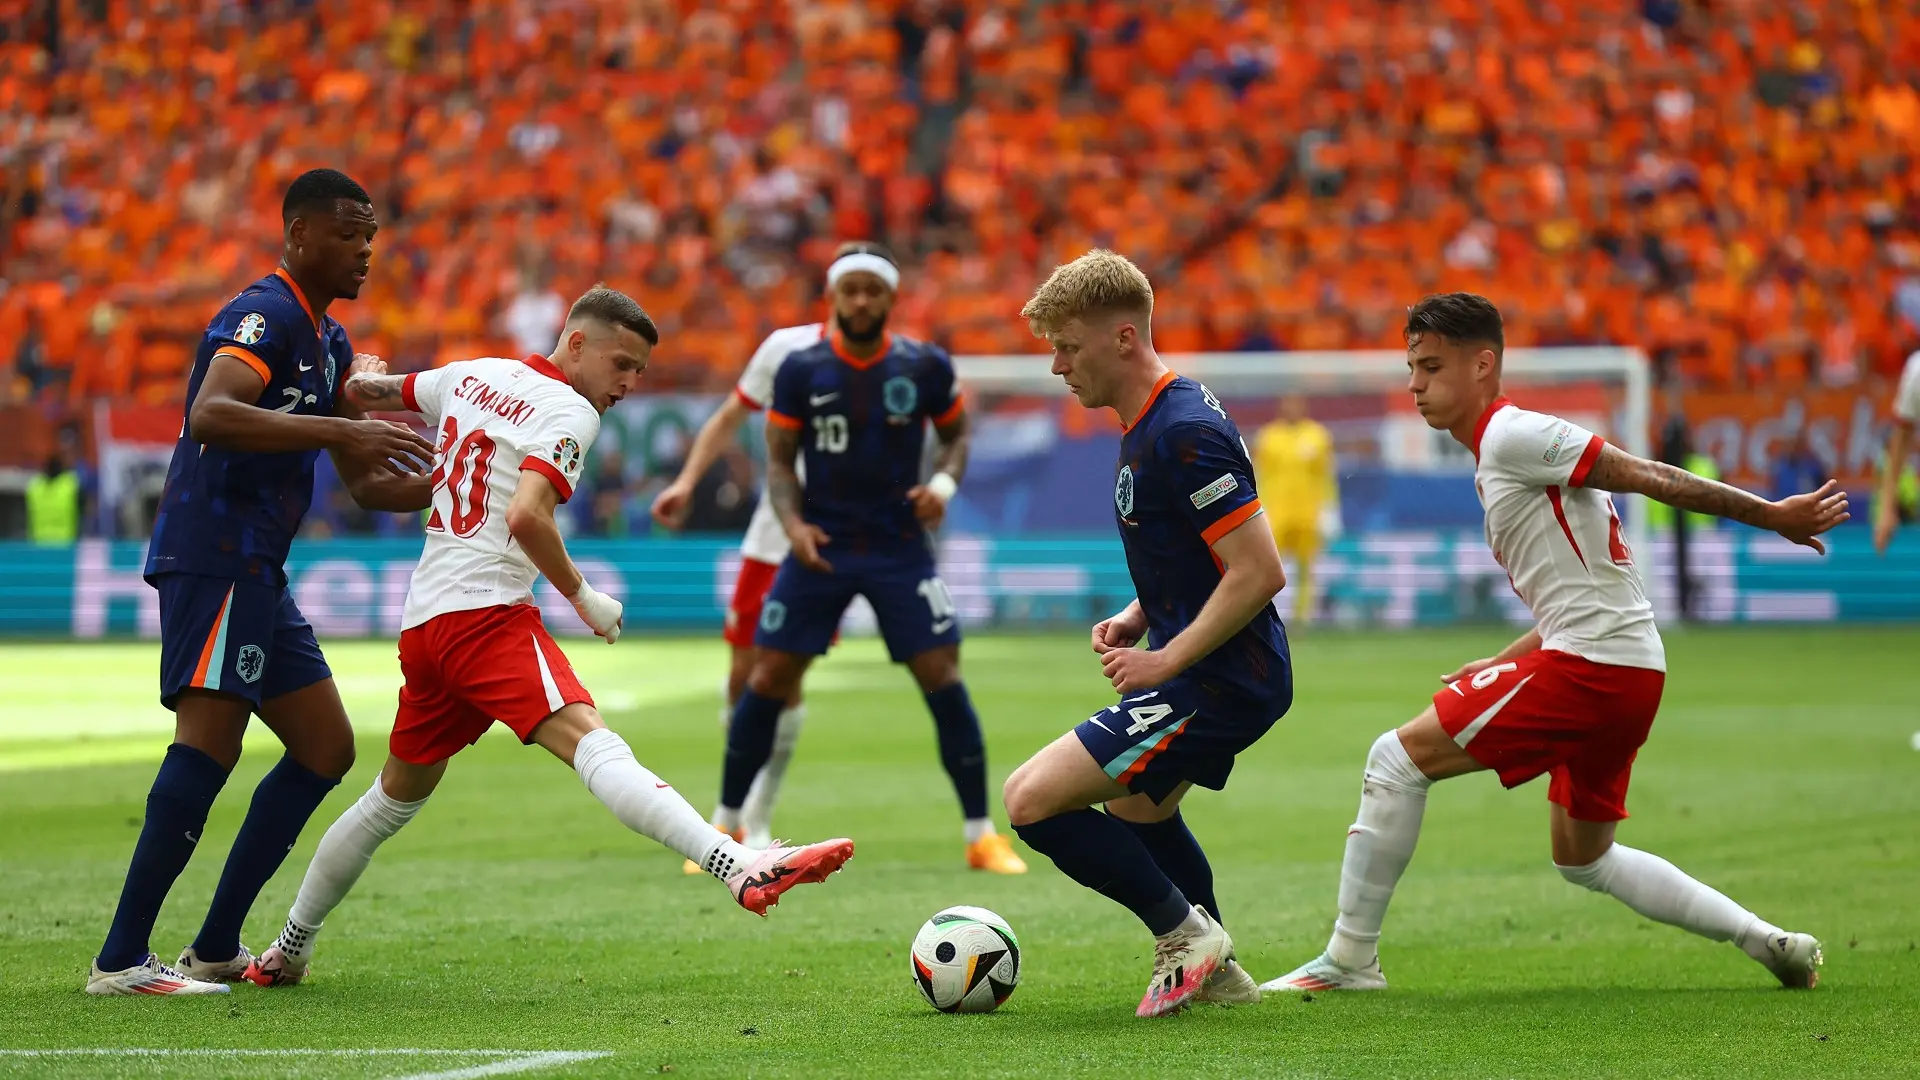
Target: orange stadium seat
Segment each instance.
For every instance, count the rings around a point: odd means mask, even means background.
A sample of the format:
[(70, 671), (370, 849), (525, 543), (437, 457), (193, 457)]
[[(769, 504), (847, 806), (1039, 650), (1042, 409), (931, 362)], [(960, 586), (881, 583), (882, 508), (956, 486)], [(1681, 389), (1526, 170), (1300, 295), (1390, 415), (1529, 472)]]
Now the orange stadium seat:
[[(500, 317), (527, 279), (575, 292), (601, 279), (640, 296), (668, 334), (649, 381), (686, 388), (722, 387), (772, 326), (818, 317), (821, 270), (837, 238), (876, 235), (907, 257), (904, 328), (970, 353), (1033, 350), (1017, 309), (1048, 267), (1094, 244), (1123, 249), (1163, 282), (1158, 341), (1164, 349), (1395, 347), (1403, 304), (1427, 289), (1478, 288), (1514, 311), (1517, 343), (1630, 342), (1656, 355), (1668, 375), (1703, 384), (1839, 382), (1891, 372), (1920, 336), (1895, 296), (1920, 289), (1914, 210), (1920, 191), (1920, 19), (1909, 5), (1648, 4), (1603, 0), (1563, 8), (1560, 22), (1525, 0), (1208, 5), (1119, 0), (663, 0), (657, 3), (420, 0), (403, 7), (346, 5), (230, 26), (228, 9), (207, 5), (65, 5), (56, 58), (33, 36), (0, 44), (0, 115), (9, 131), (0, 160), (0, 333), (14, 343), (34, 311), (49, 354), (39, 393), (74, 398), (179, 393), (181, 357), (216, 304), (277, 260), (279, 193), (302, 168), (340, 166), (373, 190), (384, 220), (368, 294), (335, 309), (358, 343), (406, 370), (514, 348)], [(0, 384), (16, 382), (12, 347), (0, 351)]]

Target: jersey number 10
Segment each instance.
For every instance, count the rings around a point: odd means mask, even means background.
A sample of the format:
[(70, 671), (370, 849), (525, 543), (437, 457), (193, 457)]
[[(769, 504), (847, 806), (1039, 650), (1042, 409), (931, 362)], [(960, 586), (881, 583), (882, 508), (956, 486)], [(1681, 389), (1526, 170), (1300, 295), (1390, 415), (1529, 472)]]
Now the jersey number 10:
[(815, 435), (815, 450), (820, 452), (838, 454), (846, 452), (849, 441), (849, 428), (847, 418), (843, 415), (824, 415), (811, 417)]
[[(497, 446), (483, 428), (475, 428), (460, 439), (455, 419), (450, 416), (444, 419), (438, 463), (432, 476), (432, 485), (436, 492), (443, 486), (447, 488), (451, 506), (452, 530), (456, 536), (464, 538), (473, 536), (484, 524), (488, 515), (488, 494), (490, 466)], [(426, 527), (430, 530), (443, 531), (445, 526), (436, 507)]]

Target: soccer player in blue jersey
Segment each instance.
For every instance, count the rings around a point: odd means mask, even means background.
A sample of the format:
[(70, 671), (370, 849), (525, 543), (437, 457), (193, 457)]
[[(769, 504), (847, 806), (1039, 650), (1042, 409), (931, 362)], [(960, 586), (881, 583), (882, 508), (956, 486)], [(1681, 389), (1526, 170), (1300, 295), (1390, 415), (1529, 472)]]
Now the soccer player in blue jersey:
[(1248, 453), (1237, 428), (1207, 387), (1167, 370), (1151, 345), (1152, 288), (1144, 273), (1122, 256), (1098, 249), (1056, 269), (1021, 311), (1035, 333), (1053, 345), (1053, 370), (1084, 406), (1114, 408), (1124, 429), (1114, 482), (1115, 515), (1138, 599), (1092, 629), (1092, 646), (1120, 698), (1041, 750), (1009, 776), (1003, 793), (1014, 831), (1074, 880), (1130, 908), (1157, 938), (1153, 978), (1136, 1014), (1160, 1017), (1197, 1000), (1229, 1004), (1259, 1001), (1259, 988), (1234, 959), (1232, 942), (1221, 925), (1208, 859), (1180, 816), (1180, 801), (1190, 787), (1224, 788), (1236, 755), (1257, 741), (1290, 706), (1293, 692), (1288, 642), (1272, 601), (1286, 583), (1281, 561), (1255, 490)]
[[(315, 459), (327, 450), (353, 499), (368, 509), (412, 512), (428, 505), (433, 445), (403, 425), (364, 419), (340, 402), (335, 392), (350, 373), (385, 371), (378, 358), (353, 355), (344, 329), (325, 314), (333, 300), (356, 298), (366, 278), (377, 224), (370, 198), (360, 185), (338, 171), (305, 172), (289, 186), (283, 203), (284, 251), (281, 266), (228, 301), (207, 327), (188, 379), (186, 413), (157, 513), (144, 574), (158, 593), (162, 634), (161, 703), (176, 713), (176, 731), (147, 799), (147, 812), (109, 933), (89, 975), (88, 993), (116, 995), (225, 992), (252, 959), (238, 937), (251, 902), (284, 859), (310, 815), (353, 763), (353, 734), (327, 664), (287, 587), (284, 561), (312, 496)], [(168, 891), (194, 851), (212, 804), (238, 759), (246, 726), (257, 713), (287, 751), (256, 789), (199, 934), (172, 967), (149, 951), (149, 934)]]
[[(767, 496), (792, 544), (761, 609), (751, 670), (731, 715), (716, 827), (736, 832), (752, 782), (772, 753), (778, 719), (813, 659), (827, 651), (849, 602), (860, 594), (872, 605), (892, 660), (909, 666), (935, 722), (940, 756), (961, 801), (969, 866), (998, 873), (1024, 873), (1026, 867), (990, 822), (983, 736), (960, 673), (958, 614), (937, 572), (928, 530), (937, 528), (964, 472), (968, 453), (967, 418), (950, 357), (938, 347), (886, 332), (886, 324), (900, 279), (892, 256), (875, 243), (844, 247), (827, 272), (835, 315), (829, 333), (815, 345), (788, 354), (775, 376), (767, 423), (768, 465)], [(934, 472), (925, 484), (918, 483), (928, 423), (939, 437)], [(804, 453), (805, 490), (794, 466)]]

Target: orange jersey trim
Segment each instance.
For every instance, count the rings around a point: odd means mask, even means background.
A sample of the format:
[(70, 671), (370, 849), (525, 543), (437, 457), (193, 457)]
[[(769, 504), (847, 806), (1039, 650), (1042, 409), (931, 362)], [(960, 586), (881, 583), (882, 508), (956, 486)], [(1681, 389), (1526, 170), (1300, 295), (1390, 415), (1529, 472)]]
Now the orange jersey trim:
[(1178, 377), (1176, 372), (1169, 370), (1157, 379), (1145, 401), (1131, 421), (1122, 423), (1122, 430), (1129, 430), (1139, 423), (1150, 409), (1167, 386)]
[(271, 383), (271, 371), (267, 363), (250, 351), (237, 345), (228, 344), (220, 347), (214, 355), (215, 359), (221, 356), (230, 356), (243, 362), (250, 368), (266, 383)]
[(233, 590), (231, 586), (211, 627), (189, 684), (194, 687), (206, 687), (208, 674), (213, 663), (217, 645), (219, 644), (231, 601)]
[(1215, 522), (1202, 532), (1202, 540), (1210, 546), (1256, 515), (1262, 512), (1263, 508), (1256, 498)]
[(952, 402), (946, 410), (931, 419), (936, 428), (946, 426), (956, 421), (963, 414), (965, 402), (962, 394), (956, 393)]
[(798, 430), (803, 426), (801, 420), (783, 413), (770, 407), (767, 411), (767, 422), (769, 426), (777, 427), (787, 430)]
[(308, 317), (316, 332), (316, 337), (322, 336), (321, 321), (315, 314), (313, 308), (304, 292), (283, 266), (275, 269), (275, 276), (279, 277), (286, 282), (294, 296)]
[(874, 366), (889, 355), (891, 348), (891, 333), (883, 333), (879, 347), (872, 357), (862, 359), (847, 352), (840, 334), (834, 333), (827, 336), (830, 347), (838, 359), (852, 367), (862, 370)]

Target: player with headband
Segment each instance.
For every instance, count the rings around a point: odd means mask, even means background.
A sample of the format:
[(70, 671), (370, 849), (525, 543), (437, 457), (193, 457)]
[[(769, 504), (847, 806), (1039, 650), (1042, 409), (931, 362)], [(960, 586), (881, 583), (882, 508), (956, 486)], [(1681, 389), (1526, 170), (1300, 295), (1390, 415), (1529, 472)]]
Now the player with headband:
[[(685, 523), (694, 487), (749, 415), (774, 403), (776, 376), (795, 354), (815, 349), (828, 358), (847, 354), (862, 359), (836, 363), (881, 391), (866, 405), (880, 411), (914, 397), (905, 413), (884, 412), (878, 426), (890, 442), (913, 443), (899, 458), (907, 486), (917, 479), (923, 433), (916, 382), (878, 374), (883, 366), (929, 366), (944, 373), (953, 416), (936, 418), (942, 434), (941, 461), (952, 465), (907, 491), (920, 518), (937, 525), (966, 461), (964, 418), (944, 351), (886, 334), (885, 327), (899, 284), (899, 268), (882, 245), (857, 240), (840, 246), (828, 271), (829, 321), (777, 329), (756, 349), (733, 393), (703, 425), (677, 478), (654, 500), (654, 520), (671, 529)], [(888, 547), (917, 548), (924, 571), (906, 584), (911, 604), (924, 604), (929, 629), (951, 637), (925, 659), (910, 661), (935, 714), (943, 760), (957, 787), (967, 816), (968, 864), (1000, 873), (1020, 873), (1026, 868), (987, 819), (981, 738), (957, 668), (957, 636), (945, 590), (934, 573), (923, 527), (913, 525), (914, 537), (889, 540)], [(760, 729), (766, 705), (757, 700), (748, 735), (749, 753), (737, 769), (729, 752), (730, 778), (758, 759), (730, 804), (725, 790), (713, 824), (755, 847), (771, 840), (771, 812), (804, 718), (800, 687), (805, 668), (830, 643), (834, 626), (856, 589), (851, 567), (836, 566), (834, 587), (807, 616), (824, 623), (826, 636), (768, 670), (779, 690), (770, 735)], [(733, 649), (727, 691), (729, 716), (736, 712), (754, 667), (756, 633), (771, 618), (777, 631), (797, 617), (784, 600), (765, 612), (764, 603), (790, 547), (788, 528), (771, 496), (762, 498), (743, 540), (741, 568), (726, 619), (725, 638)], [(814, 396), (819, 405), (839, 404), (841, 411), (821, 410), (816, 441), (831, 473), (846, 473), (854, 393), (837, 402), (826, 392)], [(796, 494), (808, 467), (795, 453), (789, 465)], [(829, 531), (834, 549), (856, 542), (851, 529), (838, 536)], [(882, 621), (891, 648), (913, 648)], [(853, 490), (866, 480), (850, 477), (839, 481)], [(769, 422), (769, 449), (782, 434)], [(769, 461), (769, 493), (774, 489), (775, 462)]]

